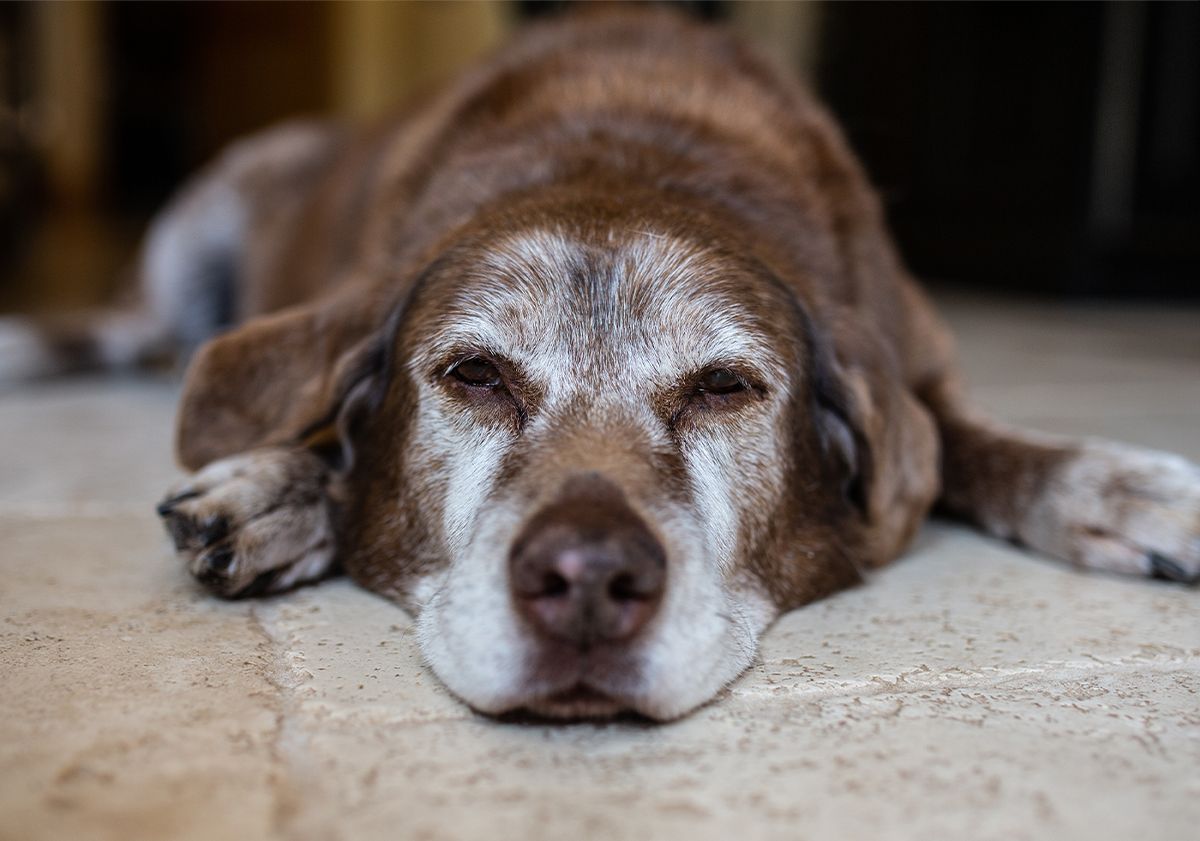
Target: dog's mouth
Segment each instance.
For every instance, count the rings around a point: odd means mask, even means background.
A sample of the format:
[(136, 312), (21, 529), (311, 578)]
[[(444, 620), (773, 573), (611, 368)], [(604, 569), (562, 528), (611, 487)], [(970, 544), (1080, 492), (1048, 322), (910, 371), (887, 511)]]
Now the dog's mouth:
[(588, 719), (609, 718), (629, 709), (629, 705), (612, 696), (581, 682), (567, 689), (558, 691), (533, 700), (525, 705), (524, 709), (535, 716), (559, 719)]

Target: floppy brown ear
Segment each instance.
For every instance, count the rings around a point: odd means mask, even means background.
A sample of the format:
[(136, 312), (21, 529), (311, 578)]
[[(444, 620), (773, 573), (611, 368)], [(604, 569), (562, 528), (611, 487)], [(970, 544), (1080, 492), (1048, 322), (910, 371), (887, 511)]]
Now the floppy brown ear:
[(206, 343), (192, 360), (187, 373), (177, 421), (176, 456), (183, 467), (193, 471), (213, 461), (260, 446), (301, 443), (336, 423), (340, 406), (353, 396), (361, 397), (363, 385), (382, 365), (377, 309), (351, 297), (299, 307), (255, 319)]
[(876, 565), (888, 562), (904, 549), (939, 494), (939, 440), (932, 415), (905, 386), (895, 364), (881, 344), (860, 330), (850, 330), (835, 336), (831, 362), (816, 384), (819, 424), (826, 448), (835, 450), (837, 458), (846, 466), (846, 496), (860, 509), (868, 527), (865, 563)]
[[(821, 314), (832, 364), (826, 384), (827, 424), (844, 424), (847, 432), (839, 437), (850, 442), (851, 489), (868, 525), (867, 562), (885, 564), (904, 548), (939, 493), (939, 441), (933, 417), (908, 386), (896, 348), (907, 347), (909, 369), (936, 371), (945, 365), (950, 353), (942, 330), (920, 292), (907, 278), (886, 230), (883, 210), (867, 179), (831, 119), (820, 119), (809, 124), (803, 140), (818, 157), (822, 195), (842, 260), (842, 293), (852, 311), (840, 312), (833, 303)], [(838, 433), (821, 435), (827, 441), (837, 442)]]

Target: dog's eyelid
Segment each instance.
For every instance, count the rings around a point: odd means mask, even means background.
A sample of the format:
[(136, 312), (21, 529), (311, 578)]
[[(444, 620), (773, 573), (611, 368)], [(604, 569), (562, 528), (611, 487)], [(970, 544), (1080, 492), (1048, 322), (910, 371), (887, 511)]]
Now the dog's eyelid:
[(434, 383), (481, 405), (506, 405), (518, 429), (525, 425), (531, 410), (531, 401), (536, 401), (536, 392), (529, 389), (520, 369), (503, 356), (475, 347), (459, 347), (446, 353), (429, 373)]
[(748, 387), (743, 377), (731, 369), (724, 367), (710, 369), (701, 374), (696, 381), (697, 389), (704, 393), (726, 394), (744, 390)]
[[(772, 392), (767, 384), (769, 377), (755, 366), (739, 362), (718, 361), (698, 368), (681, 380), (668, 404), (671, 408), (665, 420), (669, 428), (675, 429), (696, 413), (719, 412), (760, 402)], [(705, 377), (715, 377), (715, 382), (704, 383)], [(735, 382), (728, 381), (731, 376)]]
[(471, 356), (455, 365), (450, 371), (449, 375), (468, 385), (478, 387), (499, 388), (504, 386), (505, 379), (498, 366), (486, 358), (479, 356)]
[(502, 356), (485, 348), (468, 346), (457, 346), (436, 355), (428, 370), (431, 376), (435, 378), (442, 378), (451, 376), (463, 364), (477, 359), (504, 371), (511, 367)]
[(763, 397), (769, 390), (767, 384), (768, 378), (753, 366), (741, 362), (729, 361), (717, 361), (700, 367), (686, 378), (693, 393), (723, 394), (731, 394), (743, 391), (750, 392)]

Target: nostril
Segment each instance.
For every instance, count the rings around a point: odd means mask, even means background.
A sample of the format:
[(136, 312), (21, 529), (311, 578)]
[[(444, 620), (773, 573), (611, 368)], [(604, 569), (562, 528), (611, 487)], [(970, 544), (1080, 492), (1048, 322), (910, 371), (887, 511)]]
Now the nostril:
[(570, 583), (563, 575), (553, 570), (544, 573), (541, 582), (541, 588), (537, 595), (540, 597), (553, 598), (564, 596), (568, 594), (570, 589)]
[(638, 591), (634, 576), (627, 572), (616, 575), (610, 582), (608, 586), (608, 594), (611, 599), (619, 602), (635, 600), (644, 597)]

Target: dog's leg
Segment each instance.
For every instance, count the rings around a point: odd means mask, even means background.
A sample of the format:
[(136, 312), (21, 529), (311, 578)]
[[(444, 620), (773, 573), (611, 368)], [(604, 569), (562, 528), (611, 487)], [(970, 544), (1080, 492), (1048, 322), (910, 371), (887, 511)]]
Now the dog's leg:
[(268, 447), (216, 461), (173, 488), (157, 509), (192, 575), (216, 593), (228, 598), (276, 592), (322, 577), (333, 568), (336, 548), (334, 521), (338, 483), (326, 464), (306, 449)]
[(143, 308), (136, 306), (127, 309), (107, 309), (50, 317), (0, 316), (0, 387), (65, 374), (94, 370), (118, 370), (135, 368), (170, 356), (171, 346), (168, 330), (150, 313)]
[(36, 379), (91, 370), (133, 369), (151, 362), (187, 359), (201, 343), (244, 316), (256, 314), (253, 301), (262, 296), (257, 291), (276, 236), (296, 219), (303, 198), (322, 174), (342, 136), (337, 125), (303, 122), (284, 124), (238, 142), (182, 187), (155, 219), (143, 242), (128, 299), (114, 307), (46, 318), (7, 316), (0, 318), (0, 386)]
[(1176, 455), (1106, 441), (1061, 439), (1006, 428), (964, 409), (961, 401), (941, 393), (929, 400), (939, 422), (943, 447), (943, 507), (981, 525), (986, 531), (1086, 568), (1190, 582), (1200, 581), (1200, 467)]

